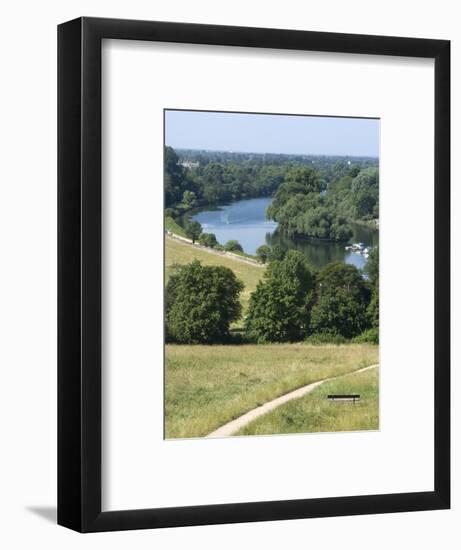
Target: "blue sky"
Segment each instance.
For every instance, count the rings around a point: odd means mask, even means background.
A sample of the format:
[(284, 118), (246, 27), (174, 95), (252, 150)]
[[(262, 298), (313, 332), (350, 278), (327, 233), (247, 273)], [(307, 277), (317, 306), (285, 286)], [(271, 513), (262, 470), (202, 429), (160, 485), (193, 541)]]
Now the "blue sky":
[(379, 120), (369, 119), (305, 116), (268, 115), (233, 113), (166, 110), (165, 115), (165, 144), (175, 148), (183, 148), (243, 152), (365, 156), (379, 157)]

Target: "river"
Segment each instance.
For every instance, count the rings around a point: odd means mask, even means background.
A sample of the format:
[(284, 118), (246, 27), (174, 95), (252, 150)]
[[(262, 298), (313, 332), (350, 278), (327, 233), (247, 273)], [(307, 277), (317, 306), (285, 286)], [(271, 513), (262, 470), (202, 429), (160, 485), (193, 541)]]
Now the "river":
[[(331, 262), (342, 262), (352, 264), (362, 269), (367, 261), (363, 255), (345, 250), (346, 243), (341, 243), (308, 239), (293, 239), (278, 231), (276, 222), (266, 219), (265, 211), (273, 199), (269, 197), (242, 200), (214, 208), (205, 208), (194, 215), (193, 219), (200, 222), (205, 233), (214, 233), (218, 241), (223, 244), (232, 239), (238, 240), (247, 254), (255, 254), (257, 248), (263, 244), (273, 245), (278, 244), (285, 249), (295, 249), (303, 253), (311, 265), (320, 268)], [(355, 224), (352, 228), (354, 232), (351, 242), (361, 242), (368, 246), (377, 246), (379, 237), (379, 232), (370, 228)]]

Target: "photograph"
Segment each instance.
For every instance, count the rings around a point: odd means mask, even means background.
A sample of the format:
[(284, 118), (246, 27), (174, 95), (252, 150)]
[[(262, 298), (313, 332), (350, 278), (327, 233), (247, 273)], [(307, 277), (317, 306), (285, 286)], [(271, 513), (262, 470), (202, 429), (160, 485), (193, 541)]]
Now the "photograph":
[(164, 439), (344, 432), (379, 430), (379, 119), (343, 117), (166, 109), (164, 115), (165, 352), (164, 377)]

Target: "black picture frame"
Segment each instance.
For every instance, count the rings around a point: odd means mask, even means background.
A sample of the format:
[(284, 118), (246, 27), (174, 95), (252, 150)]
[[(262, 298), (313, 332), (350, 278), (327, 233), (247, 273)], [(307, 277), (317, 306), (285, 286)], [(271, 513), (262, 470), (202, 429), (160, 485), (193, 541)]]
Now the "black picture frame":
[[(89, 532), (336, 516), (445, 509), (450, 507), (450, 41), (441, 40), (312, 32), (288, 30), (93, 18), (81, 17), (58, 26), (58, 288), (58, 523), (80, 532)], [(435, 211), (435, 287), (434, 420), (435, 424), (434, 491), (424, 492), (307, 499), (150, 509), (101, 511), (101, 156), (101, 42), (103, 38), (247, 47), (431, 58), (435, 63), (434, 203)]]

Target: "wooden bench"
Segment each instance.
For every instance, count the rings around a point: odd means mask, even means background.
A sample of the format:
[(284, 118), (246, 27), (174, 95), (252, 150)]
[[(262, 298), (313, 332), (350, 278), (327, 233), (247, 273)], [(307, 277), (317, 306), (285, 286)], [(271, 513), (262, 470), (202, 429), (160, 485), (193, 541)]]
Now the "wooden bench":
[(335, 401), (352, 401), (355, 405), (355, 402), (360, 400), (360, 395), (358, 394), (348, 394), (350, 395), (342, 394), (335, 394), (337, 395), (331, 394), (333, 395), (328, 395), (328, 400)]

